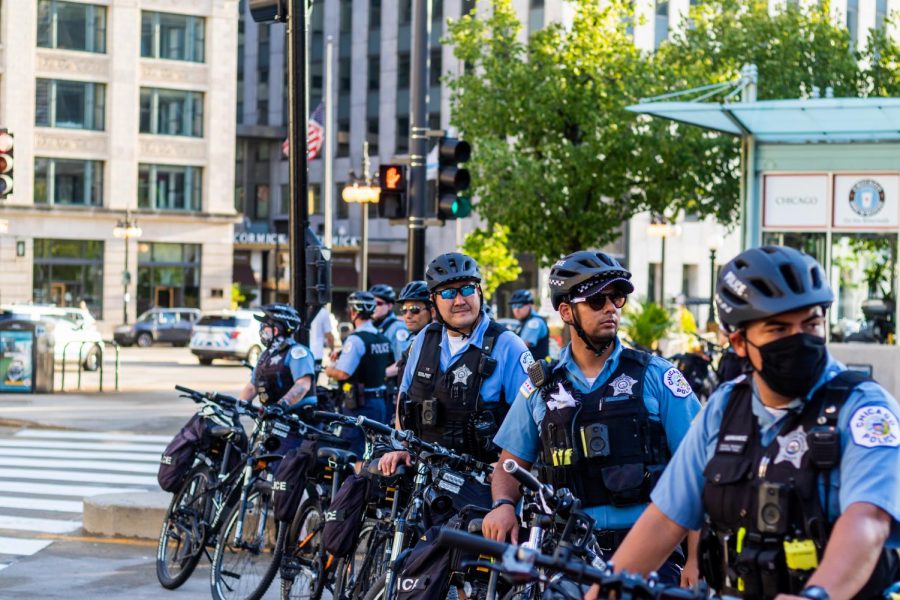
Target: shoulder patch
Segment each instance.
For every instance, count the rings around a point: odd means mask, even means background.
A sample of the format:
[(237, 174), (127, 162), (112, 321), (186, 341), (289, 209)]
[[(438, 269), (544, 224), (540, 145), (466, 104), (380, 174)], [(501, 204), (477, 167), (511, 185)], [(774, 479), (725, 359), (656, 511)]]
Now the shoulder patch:
[(353, 347), (352, 343), (348, 339), (344, 344), (342, 348), (343, 353), (344, 352), (351, 352)]
[(536, 389), (534, 385), (531, 383), (530, 379), (526, 379), (522, 385), (519, 391), (521, 395), (527, 399), (533, 394)]
[(540, 325), (540, 323), (538, 319), (531, 319), (528, 323), (528, 328), (533, 329), (538, 329)]
[(398, 329), (396, 335), (396, 339), (402, 342), (406, 341), (409, 337), (409, 333), (408, 330), (404, 329)]
[(859, 446), (871, 448), (878, 447), (900, 447), (900, 424), (896, 415), (887, 407), (869, 405), (858, 408), (853, 414), (850, 421), (853, 442)]
[(528, 367), (535, 362), (535, 360), (532, 355), (530, 351), (527, 350), (521, 354), (519, 361), (523, 371), (528, 375)]
[(300, 359), (304, 358), (308, 356), (308, 352), (306, 348), (298, 344), (293, 346), (290, 353), (292, 358), (296, 359)]
[(682, 398), (689, 396), (692, 392), (691, 386), (687, 381), (682, 373), (676, 367), (672, 367), (663, 374), (662, 379), (663, 384), (677, 397)]

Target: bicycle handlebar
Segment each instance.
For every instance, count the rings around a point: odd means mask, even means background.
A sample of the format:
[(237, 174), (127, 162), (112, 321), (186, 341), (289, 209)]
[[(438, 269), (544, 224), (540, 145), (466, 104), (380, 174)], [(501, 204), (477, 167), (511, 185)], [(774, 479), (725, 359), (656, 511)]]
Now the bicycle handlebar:
[(547, 486), (543, 484), (528, 471), (524, 469), (515, 461), (511, 459), (507, 459), (502, 463), (502, 467), (505, 472), (513, 477), (524, 487), (536, 493), (539, 493), (546, 490)]

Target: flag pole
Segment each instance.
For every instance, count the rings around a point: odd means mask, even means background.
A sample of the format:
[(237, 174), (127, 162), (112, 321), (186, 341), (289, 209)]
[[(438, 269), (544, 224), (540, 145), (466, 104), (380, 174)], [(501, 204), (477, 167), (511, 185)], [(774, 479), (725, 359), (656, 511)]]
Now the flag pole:
[(334, 191), (333, 170), (333, 162), (335, 154), (333, 150), (334, 133), (333, 104), (333, 36), (327, 36), (325, 54), (324, 95), (324, 153), (323, 158), (324, 162), (323, 189), (322, 195), (324, 204), (324, 247), (331, 249), (333, 245), (333, 195)]

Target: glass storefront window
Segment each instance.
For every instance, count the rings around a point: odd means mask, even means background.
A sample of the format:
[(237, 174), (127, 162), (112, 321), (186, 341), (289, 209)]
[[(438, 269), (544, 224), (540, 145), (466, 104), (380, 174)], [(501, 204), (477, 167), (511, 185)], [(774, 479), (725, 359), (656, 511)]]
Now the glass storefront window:
[(203, 17), (156, 12), (142, 11), (141, 45), (141, 56), (147, 58), (156, 58), (195, 62), (204, 63), (205, 23)]
[(767, 232), (763, 234), (763, 245), (781, 245), (794, 248), (804, 252), (814, 257), (820, 264), (825, 265), (827, 260), (826, 253), (826, 235), (822, 233), (775, 232)]
[(58, 0), (39, 0), (37, 18), (37, 47), (102, 53), (106, 53), (106, 7)]
[(140, 164), (139, 168), (138, 191), (138, 207), (159, 210), (169, 210), (196, 211), (201, 209), (202, 187), (202, 172), (200, 167)]
[(35, 158), (34, 169), (34, 204), (46, 204), (80, 206), (101, 206), (103, 202), (103, 162), (93, 161), (46, 158)]
[(104, 131), (105, 97), (105, 84), (98, 83), (43, 79), (36, 79), (36, 103), (35, 124), (40, 126)]
[(145, 243), (141, 242), (138, 248), (137, 308), (140, 313), (152, 307), (170, 308), (175, 307), (187, 307), (200, 308), (200, 274), (201, 248), (199, 244)]
[(831, 313), (832, 339), (836, 341), (895, 344), (897, 237), (874, 234), (851, 234), (832, 237), (832, 264), (829, 276), (836, 293), (837, 300)]
[(96, 319), (102, 318), (103, 278), (103, 242), (86, 240), (34, 239), (33, 302), (38, 303), (54, 304), (58, 306), (79, 306), (83, 303)]
[(141, 88), (140, 99), (140, 133), (197, 137), (203, 137), (203, 107), (204, 97), (203, 93), (179, 90), (173, 90), (153, 88)]

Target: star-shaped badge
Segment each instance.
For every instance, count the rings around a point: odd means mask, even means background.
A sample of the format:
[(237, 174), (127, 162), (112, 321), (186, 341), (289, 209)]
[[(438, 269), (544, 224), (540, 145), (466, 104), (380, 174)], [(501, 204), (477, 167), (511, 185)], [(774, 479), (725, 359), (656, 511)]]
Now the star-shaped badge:
[(639, 381), (624, 373), (610, 383), (614, 394), (617, 395), (632, 395), (633, 386)]
[(784, 436), (777, 436), (777, 441), (779, 445), (779, 451), (774, 461), (774, 465), (783, 462), (790, 462), (795, 468), (799, 469), (804, 455), (808, 449), (806, 434), (802, 426)]
[(464, 364), (452, 372), (454, 377), (453, 384), (461, 384), (465, 385), (472, 374), (472, 371)]

